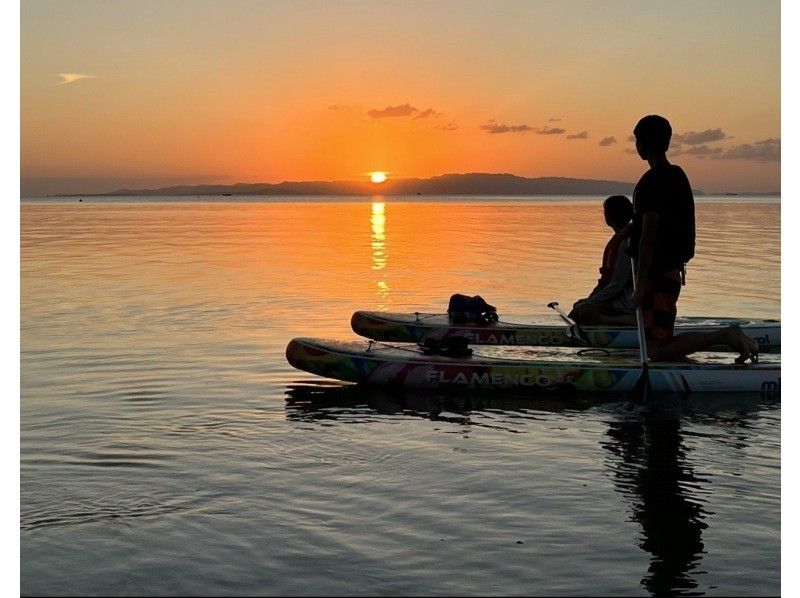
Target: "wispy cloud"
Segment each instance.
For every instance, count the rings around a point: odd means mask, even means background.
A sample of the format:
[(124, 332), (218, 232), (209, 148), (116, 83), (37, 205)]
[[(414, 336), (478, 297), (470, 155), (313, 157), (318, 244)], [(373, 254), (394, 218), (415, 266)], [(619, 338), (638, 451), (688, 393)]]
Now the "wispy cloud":
[(358, 114), (362, 113), (364, 109), (361, 105), (353, 104), (335, 104), (327, 106), (327, 110), (331, 111), (344, 116), (349, 115)]
[(377, 119), (381, 118), (406, 117), (419, 112), (419, 110), (407, 103), (400, 105), (387, 107), (381, 110), (375, 109), (370, 110), (366, 113), (369, 117)]
[(770, 138), (750, 144), (742, 144), (734, 147), (717, 156), (720, 159), (736, 159), (749, 160), (759, 162), (767, 162), (780, 161), (781, 157), (781, 139)]
[(688, 148), (684, 153), (686, 155), (690, 155), (702, 158), (721, 155), (723, 151), (723, 149), (719, 147), (711, 147), (704, 144), (702, 145), (695, 145)]
[(588, 131), (584, 130), (579, 133), (567, 135), (567, 139), (588, 139), (589, 136)]
[(727, 160), (737, 159), (758, 162), (775, 162), (780, 161), (781, 153), (781, 139), (770, 138), (749, 144), (741, 144), (726, 150), (720, 147), (713, 147), (705, 144), (691, 145), (687, 148), (679, 144), (671, 145), (669, 152), (670, 157), (681, 156), (691, 156), (699, 158), (707, 158)]
[(500, 124), (493, 121), (488, 122), (490, 123), (479, 127), (491, 134), (496, 134), (514, 132), (525, 132), (535, 130), (527, 124), (513, 125)]
[(609, 137), (605, 137), (599, 142), (599, 146), (606, 147), (611, 145), (617, 143), (617, 139), (613, 136), (607, 136)]
[[(694, 131), (690, 131), (686, 133), (677, 134), (673, 134), (671, 139), (670, 148), (672, 151), (677, 144), (697, 145), (731, 138), (723, 132), (720, 127), (715, 129), (708, 129), (698, 132)], [(629, 142), (635, 142), (636, 139), (634, 135), (629, 135), (626, 140)]]
[(562, 119), (560, 118), (550, 118), (549, 117), (548, 122), (561, 122)]
[[(533, 131), (537, 134), (542, 135), (562, 135), (567, 131), (563, 128), (559, 127), (539, 127), (535, 128), (526, 124), (510, 125), (498, 123), (491, 119), (488, 124), (479, 127), (491, 134), (507, 133), (524, 132)], [(551, 121), (558, 119), (550, 119)]]
[(680, 143), (684, 143), (688, 145), (698, 145), (710, 142), (719, 141), (729, 137), (720, 128), (708, 129), (698, 132), (692, 131), (685, 133), (673, 135), (672, 140)]
[(87, 74), (75, 73), (59, 73), (58, 76), (61, 77), (60, 85), (70, 84), (85, 79), (96, 78), (96, 76)]
[(458, 129), (458, 125), (455, 123), (448, 123), (444, 124), (441, 124), (436, 126), (435, 128), (439, 130), (446, 131), (453, 131)]
[(441, 116), (441, 113), (436, 111), (429, 107), (428, 109), (420, 111), (414, 117), (414, 119), (422, 119), (432, 117), (436, 117)]

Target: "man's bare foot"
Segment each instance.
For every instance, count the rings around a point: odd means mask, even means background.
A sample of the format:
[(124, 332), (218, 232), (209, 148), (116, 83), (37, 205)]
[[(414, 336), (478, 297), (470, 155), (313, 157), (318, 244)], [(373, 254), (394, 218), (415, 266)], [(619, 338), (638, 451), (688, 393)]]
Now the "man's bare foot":
[(735, 363), (741, 364), (745, 363), (748, 358), (753, 363), (758, 362), (758, 345), (754, 340), (745, 335), (738, 325), (731, 325), (725, 329), (725, 338), (730, 347), (739, 352), (739, 356), (735, 359)]

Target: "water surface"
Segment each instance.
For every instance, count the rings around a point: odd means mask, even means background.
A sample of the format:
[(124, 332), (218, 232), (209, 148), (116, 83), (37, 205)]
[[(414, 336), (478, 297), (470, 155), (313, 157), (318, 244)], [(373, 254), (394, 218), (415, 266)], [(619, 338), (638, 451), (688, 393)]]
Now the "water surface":
[[(533, 400), (523, 395), (394, 393), (341, 386), (292, 370), (282, 351), (292, 336), (352, 337), (348, 317), (354, 309), (444, 311), (450, 293), (481, 294), (507, 316), (542, 313), (553, 299), (566, 306), (592, 288), (608, 231), (602, 221), (601, 199), (547, 200), (454, 198), (447, 201), (348, 200), (151, 201), (88, 199), (22, 203), (21, 222), (21, 588), (28, 595), (470, 594), (521, 595), (777, 594), (780, 590), (780, 399), (757, 396), (667, 397), (652, 406), (635, 405), (620, 397), (561, 397)], [(682, 314), (780, 317), (780, 201), (714, 199), (697, 203), (698, 257), (692, 261), (679, 305)]]

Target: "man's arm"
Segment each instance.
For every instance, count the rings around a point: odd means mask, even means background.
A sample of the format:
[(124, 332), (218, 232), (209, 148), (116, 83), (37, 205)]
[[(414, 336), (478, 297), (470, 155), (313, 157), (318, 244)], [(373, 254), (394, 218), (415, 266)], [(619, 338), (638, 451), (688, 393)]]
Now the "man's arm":
[(638, 259), (636, 264), (635, 281), (635, 290), (632, 298), (634, 305), (638, 307), (641, 302), (641, 291), (652, 261), (654, 250), (656, 232), (658, 224), (658, 214), (654, 211), (649, 211), (644, 213), (643, 217), (642, 228), (639, 245)]

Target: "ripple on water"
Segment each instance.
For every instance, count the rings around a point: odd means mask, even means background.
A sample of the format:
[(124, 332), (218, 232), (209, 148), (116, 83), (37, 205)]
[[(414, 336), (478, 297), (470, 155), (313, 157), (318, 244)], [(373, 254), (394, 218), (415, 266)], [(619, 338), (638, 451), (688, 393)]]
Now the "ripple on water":
[(36, 531), (45, 528), (65, 526), (76, 526), (102, 522), (116, 522), (125, 523), (129, 519), (156, 517), (188, 510), (191, 506), (191, 502), (173, 498), (165, 498), (158, 502), (153, 502), (147, 499), (128, 497), (120, 497), (115, 501), (102, 502), (92, 501), (79, 501), (75, 499), (66, 499), (59, 503), (55, 509), (53, 505), (45, 505), (39, 508), (27, 508), (19, 524), (22, 531)]
[[(293, 336), (353, 337), (348, 318), (355, 309), (442, 312), (452, 291), (483, 295), (509, 317), (546, 312), (546, 302), (580, 297), (593, 286), (607, 231), (599, 215), (600, 201), (520, 201), (507, 198), (484, 202), (380, 202), (384, 218), (378, 231), (372, 201), (311, 202), (22, 204), (21, 215), (21, 397), (20, 514), (22, 591), (27, 594), (258, 595), (416, 595), (767, 594), (780, 592), (780, 401), (737, 397), (687, 397), (638, 406), (613, 397), (530, 397), (515, 394), (391, 392), (326, 382), (292, 369), (285, 361), (285, 345)], [(698, 256), (692, 263), (680, 307), (685, 313), (777, 317), (781, 299), (773, 292), (780, 275), (779, 205), (759, 204), (759, 242), (752, 242), (752, 205), (698, 203)], [(573, 222), (582, 234), (563, 244), (564, 221)], [(447, 239), (434, 247), (420, 239)]]

